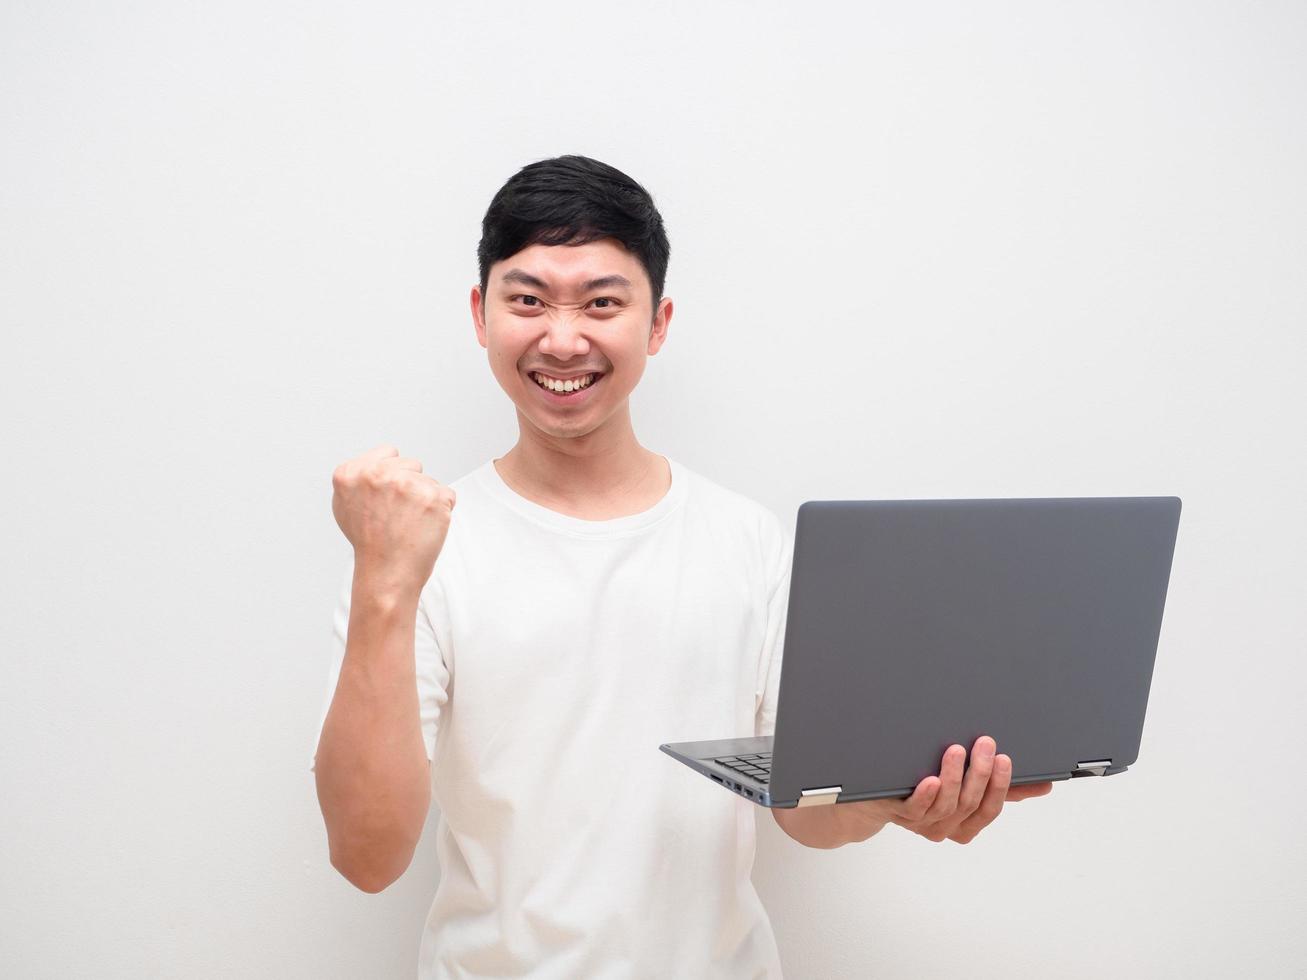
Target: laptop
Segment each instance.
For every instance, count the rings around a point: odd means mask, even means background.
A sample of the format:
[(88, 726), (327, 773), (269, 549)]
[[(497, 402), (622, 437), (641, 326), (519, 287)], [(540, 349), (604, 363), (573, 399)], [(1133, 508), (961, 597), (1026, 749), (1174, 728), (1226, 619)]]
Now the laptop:
[(798, 510), (774, 735), (663, 744), (659, 749), (718, 784), (762, 806), (786, 808), (911, 795), (920, 780), (939, 773), (943, 752), (955, 742), (969, 748), (985, 733), (1013, 760), (1012, 784), (1120, 774), (1137, 761), (1182, 504), (1177, 496), (804, 502)]

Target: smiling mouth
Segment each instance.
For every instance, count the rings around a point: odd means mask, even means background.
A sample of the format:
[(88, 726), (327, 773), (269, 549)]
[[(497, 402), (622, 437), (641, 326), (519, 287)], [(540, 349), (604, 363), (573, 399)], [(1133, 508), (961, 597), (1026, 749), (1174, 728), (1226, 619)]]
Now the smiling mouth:
[(606, 375), (601, 372), (594, 372), (571, 379), (561, 381), (549, 377), (538, 372), (528, 372), (536, 386), (557, 397), (565, 398), (574, 396), (593, 387), (601, 381)]

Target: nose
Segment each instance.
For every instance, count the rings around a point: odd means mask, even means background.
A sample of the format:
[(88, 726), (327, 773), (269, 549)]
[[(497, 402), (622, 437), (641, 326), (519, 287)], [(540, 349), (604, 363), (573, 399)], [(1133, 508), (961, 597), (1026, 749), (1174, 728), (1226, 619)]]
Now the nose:
[(552, 355), (561, 361), (573, 356), (583, 356), (589, 352), (589, 342), (577, 320), (580, 310), (559, 310), (555, 308), (548, 311), (544, 316), (547, 326), (539, 344), (540, 353)]

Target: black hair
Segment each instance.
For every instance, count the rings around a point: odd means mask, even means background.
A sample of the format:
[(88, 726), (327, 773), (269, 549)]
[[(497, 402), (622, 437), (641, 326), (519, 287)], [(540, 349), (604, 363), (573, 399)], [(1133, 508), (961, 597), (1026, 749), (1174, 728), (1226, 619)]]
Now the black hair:
[(522, 166), (495, 194), (482, 221), (482, 236), (477, 248), (482, 296), (486, 296), (490, 266), (531, 245), (579, 245), (603, 238), (613, 238), (639, 259), (650, 281), (654, 312), (662, 298), (670, 248), (663, 221), (648, 191), (630, 177), (611, 166), (585, 156), (563, 155)]

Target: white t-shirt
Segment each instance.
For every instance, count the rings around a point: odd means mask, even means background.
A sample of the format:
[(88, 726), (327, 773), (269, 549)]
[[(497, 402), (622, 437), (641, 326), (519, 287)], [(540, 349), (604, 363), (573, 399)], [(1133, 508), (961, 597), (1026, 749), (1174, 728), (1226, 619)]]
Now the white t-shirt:
[[(716, 786), (658, 749), (660, 743), (773, 734), (793, 544), (772, 511), (669, 460), (672, 487), (656, 505), (639, 514), (596, 522), (560, 514), (516, 494), (489, 461), (450, 484), (458, 495), (446, 540), (419, 603), (415, 649), (422, 734), (432, 763), (433, 798), (440, 811), (436, 843), (441, 875), (420, 946), (420, 980), (455, 978), (780, 978), (775, 935), (750, 878), (755, 852), (755, 805)], [(321, 716), (325, 720), (345, 652), (352, 566), (335, 610), (333, 660)]]

